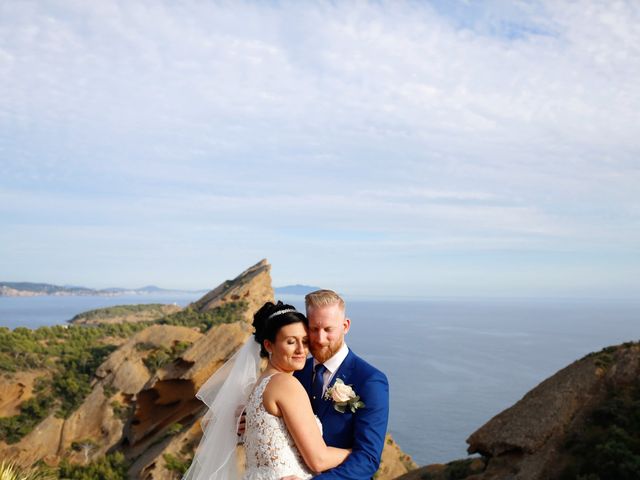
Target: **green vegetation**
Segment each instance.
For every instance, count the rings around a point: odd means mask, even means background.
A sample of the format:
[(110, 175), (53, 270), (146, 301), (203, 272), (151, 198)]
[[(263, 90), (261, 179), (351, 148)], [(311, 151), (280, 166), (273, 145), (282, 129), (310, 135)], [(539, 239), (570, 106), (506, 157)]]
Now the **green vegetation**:
[(175, 472), (181, 476), (185, 474), (189, 467), (192, 461), (192, 458), (184, 459), (175, 456), (171, 454), (163, 454), (163, 458), (165, 461), (165, 468), (171, 472)]
[(135, 408), (133, 404), (129, 405), (124, 405), (119, 402), (114, 400), (110, 404), (111, 407), (115, 416), (125, 422), (130, 418), (133, 412), (134, 408)]
[(185, 326), (198, 328), (202, 333), (214, 326), (226, 323), (232, 323), (240, 320), (241, 316), (246, 310), (248, 306), (246, 302), (240, 301), (226, 304), (208, 311), (200, 312), (192, 308), (188, 307), (178, 312), (164, 317), (157, 322), (161, 324)]
[(624, 349), (628, 349), (632, 347), (640, 345), (640, 343), (636, 342), (626, 342), (619, 346), (612, 346), (606, 347), (601, 350), (597, 352), (593, 352), (588, 354), (585, 358), (592, 358), (596, 367), (606, 369), (614, 363), (614, 354), (619, 350)]
[(612, 365), (614, 360), (613, 355), (618, 347), (613, 346), (611, 347), (607, 347), (597, 352), (590, 353), (587, 357), (593, 358), (596, 366), (600, 368), (607, 369), (611, 365)]
[[(91, 391), (91, 381), (97, 368), (116, 347), (109, 342), (112, 337), (129, 338), (139, 331), (155, 323), (192, 327), (204, 332), (216, 325), (238, 321), (247, 307), (246, 302), (236, 302), (205, 312), (199, 312), (190, 308), (165, 316), (153, 322), (83, 325), (62, 325), (40, 328), (33, 330), (21, 327), (12, 330), (0, 326), (0, 372), (13, 372), (32, 369), (41, 369), (51, 372), (51, 376), (38, 382), (34, 397), (21, 405), (19, 414), (11, 417), (0, 418), (0, 439), (10, 443), (16, 443), (48, 415), (53, 412), (59, 417), (67, 418), (84, 400)], [(152, 345), (140, 344), (135, 348), (151, 351), (144, 361), (148, 369), (153, 372), (177, 358), (190, 346), (185, 342), (179, 342), (168, 348), (158, 348)], [(116, 402), (111, 402), (114, 413), (123, 420), (127, 418), (129, 409)], [(131, 308), (112, 307), (112, 312), (122, 308), (130, 312), (139, 307), (143, 310), (148, 306), (132, 306)], [(117, 392), (108, 385), (104, 393), (109, 398)]]
[(124, 456), (121, 452), (116, 452), (99, 458), (92, 462), (86, 465), (78, 465), (69, 463), (66, 459), (63, 459), (58, 470), (58, 475), (60, 479), (73, 480), (123, 480), (127, 479), (127, 472), (129, 465)]
[(146, 367), (153, 373), (162, 367), (178, 358), (191, 344), (188, 342), (177, 342), (169, 348), (162, 347), (156, 348), (143, 360)]
[(137, 315), (143, 313), (151, 315), (154, 315), (159, 318), (165, 315), (164, 309), (168, 306), (164, 304), (138, 304), (136, 305), (121, 305), (96, 309), (81, 313), (73, 317), (71, 322), (86, 321), (101, 321), (116, 317), (131, 315)]
[(103, 393), (106, 398), (110, 398), (111, 397), (117, 393), (117, 389), (112, 385), (103, 385)]
[(565, 446), (573, 461), (563, 474), (562, 480), (576, 479), (585, 480), (628, 480), (640, 478), (640, 381), (635, 385), (609, 393), (607, 400), (593, 412), (584, 429), (569, 438)]
[(10, 372), (32, 369), (43, 369), (52, 372), (51, 378), (38, 379), (34, 390), (35, 396), (20, 406), (20, 414), (10, 417), (0, 418), (0, 438), (9, 443), (16, 443), (48, 415), (54, 411), (58, 417), (68, 417), (81, 403), (91, 390), (90, 382), (96, 369), (116, 347), (103, 342), (110, 337), (129, 337), (149, 324), (114, 324), (112, 325), (43, 327), (33, 330), (20, 327), (12, 331), (4, 327), (0, 328), (0, 371)]
[(48, 327), (43, 327), (33, 330), (21, 327), (11, 330), (5, 327), (0, 327), (0, 371), (7, 371), (11, 372), (39, 368), (55, 368), (57, 362), (61, 359), (73, 363), (72, 358), (77, 357), (80, 363), (85, 362), (87, 352), (103, 344), (108, 337), (128, 338), (151, 324), (151, 322), (142, 322), (138, 323), (104, 324), (87, 326), (67, 325), (59, 325)]
[(165, 432), (165, 437), (170, 436), (172, 436), (178, 434), (184, 427), (183, 425), (177, 422), (172, 424), (171, 424)]
[(50, 410), (51, 398), (46, 395), (34, 397), (22, 403), (20, 407), (20, 414), (10, 417), (0, 418), (0, 438), (4, 439), (9, 445), (17, 442), (25, 435), (32, 431), (35, 426), (47, 416)]

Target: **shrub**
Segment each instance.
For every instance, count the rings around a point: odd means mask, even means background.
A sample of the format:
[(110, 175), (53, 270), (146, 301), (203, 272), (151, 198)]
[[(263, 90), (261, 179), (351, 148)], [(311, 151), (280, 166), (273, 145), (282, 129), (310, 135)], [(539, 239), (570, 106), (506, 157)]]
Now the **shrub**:
[(577, 478), (589, 479), (594, 478), (617, 480), (640, 479), (640, 383), (638, 385), (609, 392), (607, 400), (593, 411), (583, 431), (572, 436), (565, 444), (565, 448), (573, 460), (563, 474), (562, 479)]
[(74, 480), (123, 480), (127, 479), (127, 472), (129, 465), (126, 461), (124, 455), (120, 452), (116, 452), (100, 458), (86, 465), (82, 465), (72, 464), (65, 459), (61, 462), (58, 473), (59, 479)]
[(175, 472), (182, 476), (186, 473), (193, 459), (182, 459), (175, 456), (171, 454), (163, 454), (163, 458), (165, 461), (165, 468), (170, 471)]

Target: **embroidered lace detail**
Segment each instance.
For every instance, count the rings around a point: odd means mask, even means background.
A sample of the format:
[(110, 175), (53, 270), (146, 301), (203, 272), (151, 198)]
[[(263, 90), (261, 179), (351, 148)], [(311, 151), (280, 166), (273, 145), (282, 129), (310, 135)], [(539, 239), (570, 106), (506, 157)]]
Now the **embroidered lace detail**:
[(265, 410), (263, 403), (263, 393), (272, 375), (261, 380), (249, 397), (246, 407), (245, 449), (246, 455), (246, 471), (243, 480), (278, 480), (282, 477), (289, 475), (295, 475), (303, 479), (308, 479), (313, 476), (306, 466), (282, 418), (272, 415)]

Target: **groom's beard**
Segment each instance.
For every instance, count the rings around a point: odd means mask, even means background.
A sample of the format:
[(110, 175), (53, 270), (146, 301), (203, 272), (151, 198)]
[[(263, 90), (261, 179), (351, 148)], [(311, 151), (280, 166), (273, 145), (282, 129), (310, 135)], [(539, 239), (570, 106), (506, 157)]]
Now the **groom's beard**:
[(332, 357), (339, 351), (342, 346), (344, 342), (344, 338), (340, 338), (340, 339), (332, 343), (325, 345), (320, 346), (311, 344), (310, 349), (313, 356), (319, 363), (324, 363)]

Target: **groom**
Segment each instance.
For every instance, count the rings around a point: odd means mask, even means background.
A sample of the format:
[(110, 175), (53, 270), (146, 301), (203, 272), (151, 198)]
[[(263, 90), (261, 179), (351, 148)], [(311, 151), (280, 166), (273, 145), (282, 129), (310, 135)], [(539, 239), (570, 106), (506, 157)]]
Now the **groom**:
[[(306, 311), (309, 322), (309, 343), (313, 358), (308, 359), (304, 369), (294, 373), (309, 394), (314, 411), (323, 425), (323, 436), (327, 445), (353, 450), (344, 463), (315, 477), (314, 480), (358, 480), (371, 479), (379, 466), (387, 427), (389, 406), (388, 380), (384, 374), (353, 353), (344, 342), (344, 338), (350, 327), (350, 319), (345, 316), (345, 302), (339, 295), (330, 290), (318, 290), (305, 296)], [(334, 408), (335, 400), (326, 398), (327, 389), (333, 387), (337, 379), (350, 386), (364, 404), (353, 412), (348, 408), (342, 413)]]

